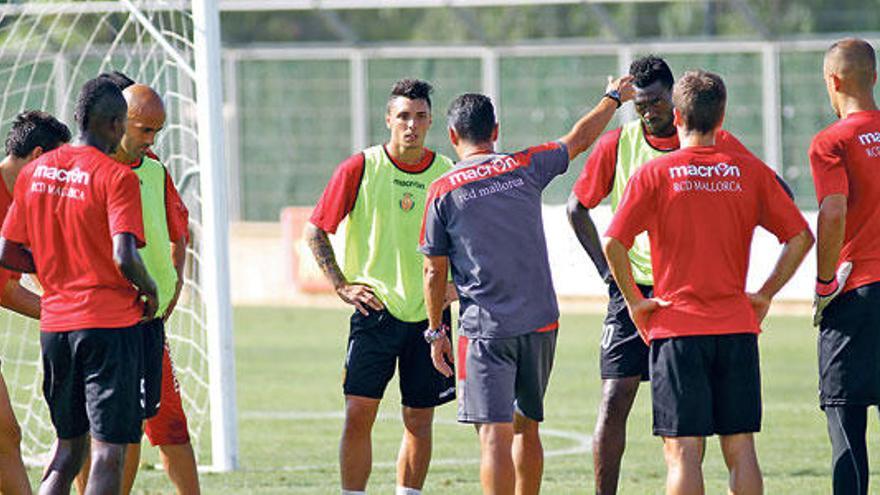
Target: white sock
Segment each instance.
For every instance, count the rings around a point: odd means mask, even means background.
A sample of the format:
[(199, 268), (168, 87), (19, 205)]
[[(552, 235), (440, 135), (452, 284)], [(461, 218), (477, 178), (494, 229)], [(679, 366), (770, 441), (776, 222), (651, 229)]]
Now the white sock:
[(421, 495), (421, 490), (417, 489), (400, 486), (397, 485), (395, 495)]
[(341, 495), (366, 495), (366, 491), (348, 490), (343, 489), (341, 492)]

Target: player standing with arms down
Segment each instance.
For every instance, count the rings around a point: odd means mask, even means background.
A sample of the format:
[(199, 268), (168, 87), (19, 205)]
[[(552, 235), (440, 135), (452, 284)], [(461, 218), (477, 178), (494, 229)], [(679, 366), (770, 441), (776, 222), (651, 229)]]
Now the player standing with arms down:
[(809, 154), (819, 208), (817, 231), (817, 281), (813, 324), (819, 326), (818, 346), (819, 364), (820, 405), (826, 414), (833, 452), (833, 490), (835, 494), (868, 494), (868, 462), (866, 442), (867, 408), (880, 404), (880, 175), (880, 114), (873, 96), (873, 88), (876, 82), (876, 59), (873, 47), (863, 40), (849, 38), (837, 42), (827, 50), (824, 60), (824, 78), (831, 105), (840, 120), (816, 135), (812, 142)]
[[(159, 305), (156, 318), (144, 325), (145, 367), (145, 386), (148, 408), (146, 412), (145, 432), (152, 445), (158, 446), (164, 468), (179, 494), (193, 495), (201, 493), (196, 462), (188, 431), (186, 415), (183, 410), (178, 381), (174, 370), (164, 326), (173, 311), (182, 288), (188, 230), (188, 213), (165, 167), (150, 150), (165, 123), (166, 113), (161, 97), (149, 86), (138, 84), (120, 73), (108, 75), (122, 90), (128, 106), (128, 117), (126, 131), (113, 157), (120, 163), (130, 166), (139, 177), (147, 245), (139, 250), (149, 273), (158, 285)], [(129, 445), (126, 454), (122, 493), (130, 493), (137, 473), (140, 456), (140, 443)], [(88, 465), (84, 465), (76, 481), (77, 492), (84, 494), (88, 476)]]
[[(397, 364), (399, 369), (404, 433), (397, 464), (397, 494), (416, 495), (422, 488), (431, 458), (433, 409), (455, 398), (455, 382), (436, 371), (431, 363), (429, 347), (421, 333), (427, 328), (424, 301), (421, 290), (421, 256), (416, 249), (427, 188), (432, 181), (451, 168), (451, 160), (424, 147), (424, 141), (431, 124), (431, 85), (424, 81), (404, 79), (393, 86), (386, 110), (386, 124), (391, 133), (388, 143), (369, 148), (348, 158), (339, 165), (311, 216), (305, 235), (318, 263), (342, 300), (357, 308), (351, 318), (343, 388), (346, 404), (346, 416), (340, 447), (340, 466), (343, 495), (364, 493), (372, 465), (371, 432), (381, 398)], [(345, 244), (344, 272), (338, 266), (328, 237), (347, 215), (348, 220)]]
[[(597, 142), (575, 184), (567, 205), (569, 221), (579, 241), (602, 277), (608, 283), (609, 302), (601, 339), (600, 362), (603, 394), (593, 438), (593, 456), (596, 494), (613, 494), (617, 492), (621, 460), (626, 445), (626, 423), (641, 381), (649, 380), (648, 348), (631, 320), (622, 294), (610, 274), (598, 233), (589, 212), (610, 194), (612, 212), (616, 211), (628, 181), (639, 167), (650, 160), (679, 149), (679, 141), (674, 122), (672, 98), (673, 74), (664, 60), (653, 55), (633, 60), (629, 70), (635, 89), (633, 104), (639, 118), (603, 135)], [(645, 297), (652, 297), (653, 285), (649, 244), (646, 235), (639, 235), (628, 253), (637, 285)], [(720, 146), (745, 149), (730, 133), (721, 129), (716, 137)]]
[(557, 140), (511, 154), (495, 153), (498, 130), (493, 103), (484, 95), (466, 94), (454, 99), (447, 113), (449, 137), (461, 161), (431, 185), (425, 213), (420, 250), (425, 254), (424, 287), (430, 327), (425, 336), (430, 342), (434, 365), (447, 376), (452, 377), (452, 345), (441, 317), (449, 266), (461, 300), (458, 362), (460, 393), (458, 420), (477, 425), (481, 448), (481, 485), (486, 494), (538, 494), (543, 471), (543, 454), (538, 425), (544, 419), (543, 398), (549, 379), (555, 352), (559, 313), (551, 277), (542, 219), (542, 192), (554, 177), (565, 172), (570, 161), (594, 142), (622, 103), (633, 96), (629, 77), (610, 82), (606, 94), (591, 112), (577, 121), (569, 133)]
[[(674, 87), (675, 120), (682, 149), (646, 163), (632, 176), (606, 235), (605, 255), (632, 317), (644, 340), (650, 343), (650, 356), (654, 434), (663, 437), (667, 470), (667, 494), (695, 494), (704, 492), (701, 466), (705, 437), (718, 434), (728, 471), (731, 494), (760, 494), (764, 487), (754, 447), (753, 434), (761, 429), (761, 391), (757, 336), (772, 299), (793, 274), (814, 241), (806, 223), (774, 172), (750, 153), (719, 148), (715, 141), (725, 115), (726, 91), (722, 79), (713, 73), (697, 71), (684, 74)], [(757, 226), (766, 228), (785, 244), (775, 268), (757, 293), (746, 294), (745, 286), (752, 236)], [(639, 233), (648, 231), (657, 299), (645, 298), (637, 287), (627, 253)]]
[(110, 81), (98, 77), (85, 83), (78, 97), (75, 114), (81, 136), (77, 146), (67, 145), (44, 155), (25, 166), (16, 182), (14, 200), (3, 226), (0, 242), (0, 265), (27, 273), (38, 273), (44, 291), (41, 301), (41, 345), (44, 377), (43, 390), (59, 442), (44, 473), (41, 493), (67, 493), (88, 449), (87, 441), (91, 433), (91, 480), (88, 493), (119, 493), (126, 444), (140, 441), (143, 413), (141, 388), (142, 338), (140, 320), (152, 318), (157, 306), (157, 290), (136, 249), (144, 243), (140, 196), (136, 175), (110, 158), (125, 131), (127, 105), (119, 89)]
[[(6, 156), (0, 163), (0, 218), (5, 218), (12, 201), (13, 188), (19, 174), (26, 164), (69, 141), (71, 136), (68, 128), (48, 113), (37, 111), (26, 111), (16, 116), (6, 139)], [(14, 413), (5, 382), (0, 373), (0, 492), (14, 495), (31, 493), (30, 485), (20, 452), (21, 430)], [(2, 290), (0, 305), (24, 315), (38, 320), (40, 316), (40, 297), (19, 284), (20, 273), (0, 269), (0, 286)]]

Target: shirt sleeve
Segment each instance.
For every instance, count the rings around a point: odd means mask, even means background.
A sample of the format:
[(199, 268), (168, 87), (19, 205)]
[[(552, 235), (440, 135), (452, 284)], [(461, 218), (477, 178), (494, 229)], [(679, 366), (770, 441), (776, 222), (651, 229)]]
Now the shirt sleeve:
[(20, 201), (16, 199), (11, 204), (3, 223), (1, 234), (5, 238), (11, 241), (26, 245), (30, 244), (27, 232), (27, 219), (25, 213), (25, 209), (19, 207)]
[(322, 230), (329, 233), (335, 233), (339, 225), (342, 221), (354, 207), (364, 170), (364, 163), (365, 159), (363, 153), (359, 153), (350, 157), (338, 165), (335, 171), (311, 215), (310, 222)]
[(617, 129), (604, 134), (595, 145), (573, 187), (573, 193), (584, 207), (590, 209), (596, 207), (612, 191), (617, 159), (617, 149), (621, 130)]
[(442, 212), (441, 198), (437, 196), (435, 187), (433, 184), (429, 190), (428, 199), (425, 209), (420, 237), (419, 249), (423, 254), (431, 256), (445, 256), (449, 254), (450, 240)]
[(744, 153), (750, 156), (754, 156), (752, 152), (740, 141), (731, 133), (728, 131), (723, 129), (718, 132), (716, 139), (718, 148), (730, 154), (735, 154)]
[(775, 173), (768, 168), (764, 178), (759, 224), (777, 237), (780, 243), (784, 243), (807, 228), (808, 224), (794, 202), (778, 179)]
[(26, 245), (30, 244), (28, 233), (27, 224), (26, 208), (20, 205), (24, 205), (25, 198), (28, 188), (30, 188), (31, 176), (27, 171), (23, 171), (18, 178), (13, 189), (13, 200), (5, 216), (0, 234), (8, 240)]
[(811, 144), (809, 152), (810, 163), (818, 204), (820, 205), (827, 196), (834, 194), (842, 194), (847, 195), (849, 190), (848, 179), (845, 166), (845, 151), (840, 140), (831, 138), (827, 133), (823, 132), (816, 136)]
[(622, 199), (605, 235), (621, 242), (628, 250), (632, 247), (635, 237), (642, 232), (648, 229), (656, 212), (656, 203), (654, 199), (654, 190), (649, 181), (650, 177), (645, 171), (647, 170), (643, 168), (638, 170), (630, 179), (625, 189)]
[(173, 242), (184, 240), (188, 237), (188, 211), (172, 181), (171, 177), (166, 170), (165, 191), (165, 199), (166, 221), (168, 227), (169, 239)]
[(110, 179), (106, 194), (108, 221), (111, 236), (121, 233), (128, 233), (135, 236), (139, 248), (145, 246), (141, 198), (138, 178), (133, 171), (117, 166)]
[(513, 157), (520, 163), (526, 162), (528, 166), (525, 172), (534, 179), (542, 190), (558, 175), (562, 174), (567, 170), (569, 163), (568, 151), (566, 145), (558, 141), (552, 141), (540, 145), (531, 147), (527, 149), (514, 154)]

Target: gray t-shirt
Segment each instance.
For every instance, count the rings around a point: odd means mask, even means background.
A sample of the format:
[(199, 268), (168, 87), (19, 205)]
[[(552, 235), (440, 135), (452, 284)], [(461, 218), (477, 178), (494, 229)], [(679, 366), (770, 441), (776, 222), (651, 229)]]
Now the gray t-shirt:
[(453, 278), (460, 296), (460, 333), (469, 338), (505, 338), (556, 328), (559, 315), (555, 292), (552, 283), (542, 219), (542, 192), (554, 177), (566, 171), (569, 161), (567, 147), (559, 142), (550, 142), (513, 154), (480, 155), (460, 162), (451, 170), (432, 183), (428, 193), (420, 251), (430, 256), (447, 256), (450, 261)]

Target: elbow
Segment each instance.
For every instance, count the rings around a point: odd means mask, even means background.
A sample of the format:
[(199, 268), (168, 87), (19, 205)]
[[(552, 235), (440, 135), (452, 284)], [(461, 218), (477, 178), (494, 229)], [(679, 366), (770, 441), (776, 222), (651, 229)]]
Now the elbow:
[(606, 258), (606, 259), (610, 259), (611, 255), (615, 248), (615, 243), (619, 245), (619, 241), (611, 237), (602, 237), (602, 250)]
[(423, 268), (423, 277), (425, 281), (429, 283), (437, 279), (440, 274), (439, 270), (434, 266), (429, 264), (425, 264)]
[(840, 199), (830, 197), (825, 199), (821, 205), (819, 211), (819, 216), (823, 223), (837, 225), (845, 222), (847, 213), (847, 205), (845, 199), (846, 198)]
[(574, 223), (575, 219), (582, 209), (584, 209), (576, 195), (573, 192), (569, 197), (566, 204), (566, 213), (570, 223)]
[(815, 237), (809, 228), (805, 228), (802, 232), (798, 234), (799, 241), (802, 245), (805, 252), (809, 251), (815, 243)]
[(303, 228), (303, 236), (306, 241), (313, 239), (317, 234), (318, 229), (315, 225), (310, 222), (306, 222)]

